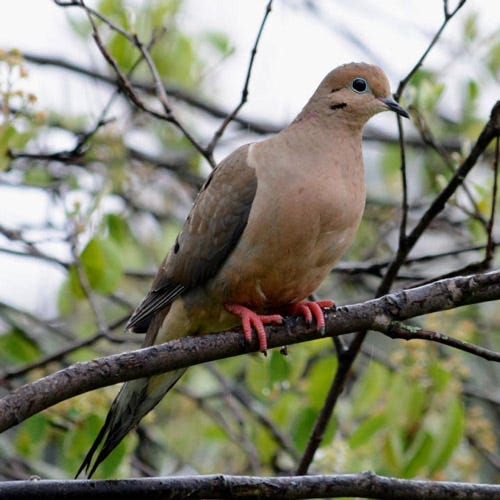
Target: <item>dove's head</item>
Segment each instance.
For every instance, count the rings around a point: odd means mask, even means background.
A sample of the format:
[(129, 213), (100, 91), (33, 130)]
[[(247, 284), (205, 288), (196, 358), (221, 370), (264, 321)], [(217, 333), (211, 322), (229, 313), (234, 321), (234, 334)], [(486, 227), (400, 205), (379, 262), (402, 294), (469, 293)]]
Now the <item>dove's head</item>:
[(362, 126), (374, 115), (383, 111), (393, 111), (402, 116), (408, 117), (408, 113), (392, 97), (389, 82), (384, 72), (377, 66), (361, 63), (351, 63), (335, 68), (323, 80), (310, 101), (315, 113), (325, 116), (328, 120), (332, 116), (356, 126)]

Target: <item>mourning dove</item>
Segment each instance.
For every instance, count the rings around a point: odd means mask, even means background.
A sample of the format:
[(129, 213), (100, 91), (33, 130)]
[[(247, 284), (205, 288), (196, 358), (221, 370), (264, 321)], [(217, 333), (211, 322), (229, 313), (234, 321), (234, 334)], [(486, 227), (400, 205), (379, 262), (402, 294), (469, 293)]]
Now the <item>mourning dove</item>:
[[(301, 112), (288, 127), (268, 139), (240, 147), (218, 165), (204, 184), (173, 246), (163, 262), (149, 291), (130, 318), (126, 328), (135, 333), (146, 333), (144, 347), (185, 336), (224, 330), (243, 324), (245, 339), (252, 339), (252, 328), (257, 332), (261, 351), (267, 348), (264, 323), (283, 321), (278, 311), (301, 312), (310, 323), (313, 315), (319, 328), (324, 325), (322, 308), (333, 303), (328, 301), (316, 303), (305, 300), (320, 284), (353, 240), (364, 209), (365, 187), (362, 153), (362, 128), (373, 115), (388, 109), (408, 118), (407, 112), (391, 97), (389, 82), (381, 68), (363, 63), (351, 63), (336, 68), (326, 76)], [(182, 369), (160, 375), (131, 381), (123, 385), (109, 412), (104, 425), (82, 464), (77, 475), (85, 468), (89, 477), (121, 440), (162, 398), (186, 370)], [(103, 439), (104, 443), (94, 463), (93, 457)]]

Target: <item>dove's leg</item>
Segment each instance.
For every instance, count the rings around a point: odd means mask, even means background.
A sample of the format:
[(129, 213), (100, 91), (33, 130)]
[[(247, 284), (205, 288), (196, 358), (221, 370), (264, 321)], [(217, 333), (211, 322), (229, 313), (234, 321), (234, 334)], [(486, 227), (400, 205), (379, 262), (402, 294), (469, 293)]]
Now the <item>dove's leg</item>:
[(288, 305), (285, 310), (291, 315), (300, 314), (304, 316), (306, 323), (311, 324), (314, 316), (314, 318), (319, 331), (324, 333), (325, 323), (324, 314), (322, 308), (331, 308), (335, 307), (334, 301), (330, 300), (324, 300), (322, 301), (304, 301)]
[(266, 352), (267, 348), (267, 342), (266, 333), (264, 328), (264, 324), (269, 323), (282, 323), (283, 319), (281, 315), (277, 314), (269, 315), (260, 315), (253, 311), (239, 304), (225, 304), (225, 309), (229, 312), (240, 317), (242, 322), (244, 336), (247, 341), (252, 341), (252, 327), (258, 335), (259, 347), (262, 352)]

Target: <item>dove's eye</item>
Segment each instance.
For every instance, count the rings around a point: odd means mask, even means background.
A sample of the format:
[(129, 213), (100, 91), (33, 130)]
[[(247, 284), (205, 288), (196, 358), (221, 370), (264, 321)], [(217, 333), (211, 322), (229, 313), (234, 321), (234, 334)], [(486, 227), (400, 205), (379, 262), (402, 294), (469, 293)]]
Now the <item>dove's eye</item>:
[(367, 91), (368, 89), (368, 85), (365, 79), (358, 77), (354, 79), (353, 79), (351, 83), (351, 87), (355, 92), (359, 93), (363, 93)]

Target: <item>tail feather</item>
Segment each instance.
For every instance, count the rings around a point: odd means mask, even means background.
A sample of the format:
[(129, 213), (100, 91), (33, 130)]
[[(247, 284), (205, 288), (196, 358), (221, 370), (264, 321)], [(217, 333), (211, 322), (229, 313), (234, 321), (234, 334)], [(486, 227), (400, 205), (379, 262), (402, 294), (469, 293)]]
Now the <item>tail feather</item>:
[[(153, 409), (184, 373), (186, 369), (180, 369), (149, 378), (143, 378), (130, 381), (124, 384), (111, 406), (104, 424), (77, 472), (76, 478), (85, 470), (87, 478), (91, 477), (99, 466), (120, 442), (130, 430), (134, 428), (147, 413)], [(94, 461), (94, 456), (102, 442), (103, 443), (97, 456)]]

